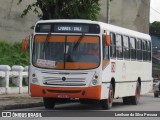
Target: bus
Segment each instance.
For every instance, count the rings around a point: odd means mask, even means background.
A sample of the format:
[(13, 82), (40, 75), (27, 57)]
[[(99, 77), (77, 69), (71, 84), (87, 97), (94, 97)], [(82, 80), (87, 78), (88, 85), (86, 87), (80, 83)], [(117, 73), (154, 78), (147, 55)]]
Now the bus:
[[(111, 109), (114, 99), (121, 98), (123, 99), (123, 103), (129, 105), (129, 104), (136, 105), (138, 104), (141, 94), (145, 94), (152, 89), (152, 58), (151, 39), (149, 35), (117, 26), (97, 21), (74, 19), (60, 19), (56, 20), (46, 20), (38, 21), (35, 25), (34, 31), (29, 41), (30, 47), (30, 55), (29, 78), (29, 92), (32, 97), (42, 97), (46, 109), (53, 109), (56, 103), (77, 100), (82, 104), (91, 103), (97, 103), (104, 109)], [(92, 52), (88, 51), (92, 50)]]

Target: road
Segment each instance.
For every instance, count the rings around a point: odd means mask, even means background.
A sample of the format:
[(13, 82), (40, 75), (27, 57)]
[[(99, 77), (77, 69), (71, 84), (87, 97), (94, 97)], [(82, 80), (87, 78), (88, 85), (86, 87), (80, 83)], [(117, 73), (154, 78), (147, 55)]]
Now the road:
[[(114, 99), (112, 108), (109, 111), (138, 111), (136, 110), (141, 111), (160, 111), (160, 97), (158, 98), (154, 98), (153, 94), (151, 92), (150, 94), (144, 95), (141, 96), (140, 101), (138, 105), (124, 105), (121, 98), (119, 99)], [(81, 104), (77, 102), (74, 103), (60, 104), (58, 104), (56, 105), (54, 111), (58, 111), (63, 110), (63, 111), (68, 110), (93, 110), (97, 111), (98, 110), (103, 111), (107, 111), (109, 110), (103, 110), (100, 106), (99, 104)], [(35, 108), (20, 109), (18, 110), (33, 111), (31, 110), (36, 111), (34, 110), (43, 111), (53, 111), (51, 110), (47, 110), (43, 107), (33, 107)]]
[[(25, 113), (29, 112), (30, 113), (40, 113), (42, 114), (42, 118), (31, 118), (33, 117), (28, 118), (24, 118), (26, 120), (32, 120), (30, 119), (39, 120), (98, 120), (123, 120), (159, 120), (159, 117), (147, 117), (141, 116), (135, 117), (131, 116), (127, 117), (121, 116), (120, 117), (115, 115), (116, 114), (122, 113), (127, 114), (134, 113), (143, 114), (143, 116), (146, 110), (148, 114), (151, 114), (158, 113), (158, 116), (160, 116), (160, 96), (159, 98), (155, 98), (154, 99), (153, 94), (149, 94), (141, 96), (140, 103), (137, 105), (123, 105), (122, 99), (115, 99), (111, 110), (102, 110), (102, 108), (97, 104), (88, 105), (84, 105), (79, 103), (74, 103), (62, 104), (56, 105), (54, 110), (47, 110), (43, 107), (38, 107), (28, 108), (22, 109), (8, 110), (10, 112)], [(20, 117), (13, 117), (10, 119), (15, 120), (19, 120), (24, 119)], [(46, 116), (50, 116), (51, 114), (51, 117), (43, 117)], [(111, 118), (110, 116), (111, 114)]]
[[(138, 119), (142, 113), (144, 116), (144, 112), (147, 111), (149, 115), (150, 114), (154, 114), (156, 110), (159, 116), (160, 114), (160, 96), (159, 98), (155, 98), (154, 99), (153, 94), (149, 94), (141, 96), (140, 103), (137, 105), (123, 105), (122, 99), (115, 99), (112, 107), (111, 110), (103, 110), (100, 106), (99, 104), (89, 104), (89, 105), (77, 103), (59, 104), (55, 106), (55, 109), (51, 110), (47, 110), (43, 107), (36, 107), (32, 108), (22, 109), (12, 110), (15, 111), (19, 111), (38, 112), (45, 112), (45, 116), (46, 114), (56, 117), (67, 117), (65, 118), (72, 117), (98, 117), (102, 116), (105, 117), (110, 118), (110, 114), (112, 117), (115, 116), (120, 113), (128, 114), (129, 112), (129, 114), (133, 112), (135, 116), (135, 113), (139, 114), (138, 115), (136, 119), (138, 120)], [(153, 117), (153, 119), (156, 119), (158, 117)], [(149, 117), (145, 118), (148, 119), (152, 119)], [(123, 116), (124, 117), (120, 116), (120, 117), (125, 118), (127, 118)], [(114, 117), (114, 118), (118, 118), (116, 117)], [(130, 115), (129, 117), (131, 117)], [(142, 115), (141, 117), (143, 117)]]

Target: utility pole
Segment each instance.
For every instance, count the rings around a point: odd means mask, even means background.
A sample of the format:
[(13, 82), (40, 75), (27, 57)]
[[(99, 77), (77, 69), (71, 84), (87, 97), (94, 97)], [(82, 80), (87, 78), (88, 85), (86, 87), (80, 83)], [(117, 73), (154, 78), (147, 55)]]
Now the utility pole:
[(106, 23), (110, 23), (109, 22), (110, 16), (109, 18), (110, 14), (110, 0), (107, 0), (107, 6), (106, 19)]

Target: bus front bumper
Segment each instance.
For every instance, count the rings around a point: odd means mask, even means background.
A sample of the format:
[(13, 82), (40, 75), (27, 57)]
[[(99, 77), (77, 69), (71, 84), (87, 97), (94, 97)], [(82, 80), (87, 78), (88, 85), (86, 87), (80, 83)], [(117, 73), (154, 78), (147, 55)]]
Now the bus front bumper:
[(74, 98), (87, 99), (91, 99), (100, 100), (101, 96), (101, 85), (97, 86), (87, 87), (76, 88), (72, 87), (53, 87), (41, 86), (33, 84), (30, 84), (30, 87), (31, 97), (43, 97), (60, 98)]

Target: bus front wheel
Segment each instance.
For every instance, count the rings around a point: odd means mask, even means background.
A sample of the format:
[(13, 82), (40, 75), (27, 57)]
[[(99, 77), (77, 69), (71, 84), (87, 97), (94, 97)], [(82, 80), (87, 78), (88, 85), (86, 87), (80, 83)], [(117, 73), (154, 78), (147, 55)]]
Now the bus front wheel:
[(111, 83), (110, 86), (108, 95), (108, 99), (105, 99), (101, 101), (102, 107), (104, 109), (110, 109), (112, 107), (113, 101), (113, 88)]
[(52, 98), (43, 98), (43, 102), (46, 109), (54, 109), (55, 103), (54, 99)]

